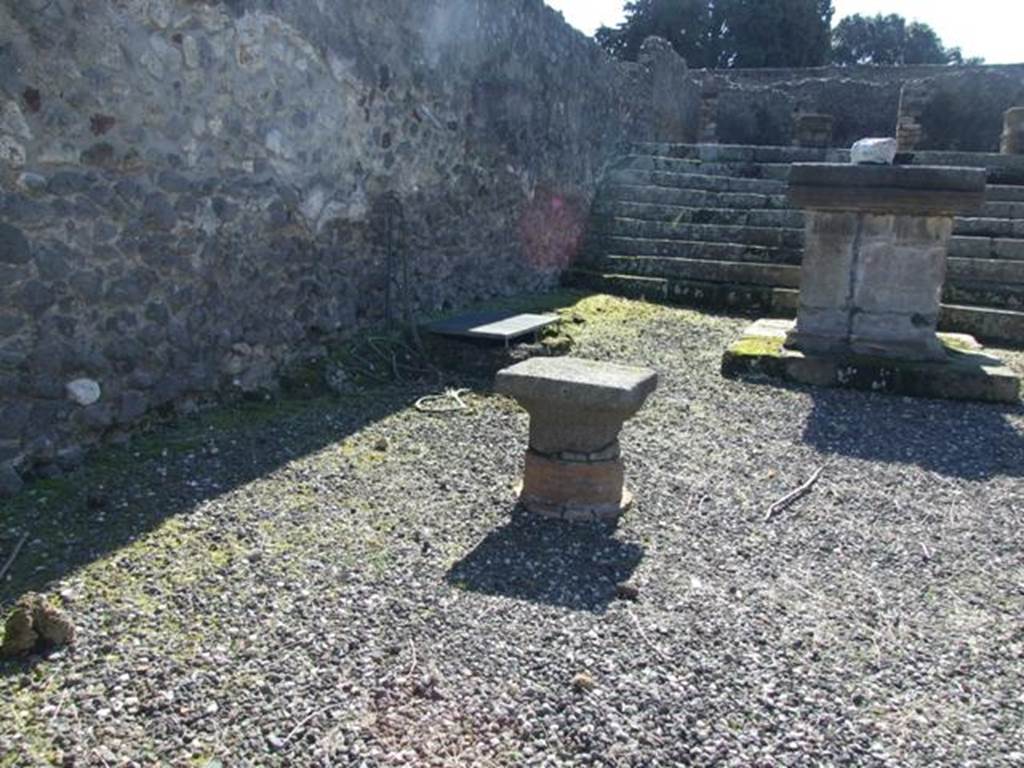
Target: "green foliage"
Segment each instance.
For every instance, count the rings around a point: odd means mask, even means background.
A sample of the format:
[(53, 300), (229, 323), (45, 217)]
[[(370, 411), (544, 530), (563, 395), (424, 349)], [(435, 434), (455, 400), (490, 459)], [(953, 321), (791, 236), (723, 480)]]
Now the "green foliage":
[(725, 36), (726, 66), (747, 68), (772, 67), (806, 67), (823, 65), (827, 62), (830, 45), (830, 27), (833, 11), (831, 0), (732, 0), (725, 6), (728, 13)]
[(896, 14), (868, 16), (857, 14), (841, 19), (832, 34), (832, 56), (834, 63), (844, 65), (863, 64), (888, 65), (981, 63), (982, 59), (972, 59), (965, 61), (959, 48), (946, 48), (937, 34), (929, 25), (918, 22), (907, 23), (906, 19)]
[(829, 54), (830, 27), (833, 10), (831, 0), (632, 0), (626, 4), (626, 19), (618, 28), (601, 27), (595, 37), (613, 55), (626, 60), (636, 60), (644, 40), (651, 35), (667, 39), (691, 67), (704, 68), (740, 67), (798, 67), (825, 64)]

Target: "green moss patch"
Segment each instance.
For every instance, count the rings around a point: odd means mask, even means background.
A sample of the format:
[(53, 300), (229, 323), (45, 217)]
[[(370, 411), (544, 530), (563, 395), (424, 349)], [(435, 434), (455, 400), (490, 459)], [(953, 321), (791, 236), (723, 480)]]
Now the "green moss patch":
[(740, 357), (758, 357), (769, 356), (776, 357), (781, 356), (784, 343), (784, 339), (780, 337), (756, 336), (748, 336), (734, 343), (729, 349), (729, 354)]

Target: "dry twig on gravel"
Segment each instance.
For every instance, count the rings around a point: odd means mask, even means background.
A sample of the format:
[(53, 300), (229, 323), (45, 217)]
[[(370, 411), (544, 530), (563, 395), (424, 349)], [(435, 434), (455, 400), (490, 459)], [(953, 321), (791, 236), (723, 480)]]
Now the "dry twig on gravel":
[(827, 465), (827, 463), (820, 466), (805, 483), (795, 489), (776, 501), (769, 507), (763, 522), (769, 522), (775, 517), (809, 492), (813, 487), (820, 477)]

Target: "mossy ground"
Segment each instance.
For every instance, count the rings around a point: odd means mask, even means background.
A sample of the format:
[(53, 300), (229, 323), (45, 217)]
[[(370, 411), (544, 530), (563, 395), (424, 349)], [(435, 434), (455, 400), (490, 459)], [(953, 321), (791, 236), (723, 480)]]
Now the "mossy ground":
[[(159, 647), (164, 656), (186, 666), (214, 636), (233, 647), (232, 636), (223, 635), (216, 609), (218, 593), (236, 579), (248, 579), (257, 567), (264, 582), (282, 584), (294, 579), (308, 566), (302, 555), (314, 535), (338, 543), (333, 567), (362, 567), (374, 578), (383, 576), (394, 563), (394, 544), (408, 523), (385, 499), (354, 495), (325, 500), (316, 472), (361, 474), (400, 473), (430, 454), (433, 446), (413, 440), (382, 442), (380, 434), (401, 432), (426, 416), (412, 408), (413, 401), (436, 388), (435, 380), (385, 375), (360, 377), (347, 395), (327, 394), (321, 382), (327, 364), (362, 365), (367, 348), (353, 342), (329, 351), (326, 358), (290, 372), (283, 391), (271, 399), (230, 403), (154, 426), (125, 445), (98, 449), (73, 475), (31, 483), (21, 495), (0, 505), (0, 555), (26, 532), (29, 539), (0, 586), (0, 607), (4, 612), (27, 590), (42, 590), (76, 616), (96, 618), (81, 635), (83, 643), (110, 643), (95, 661), (115, 667), (124, 662), (116, 639), (126, 634), (134, 642)], [(630, 345), (650, 319), (667, 312), (699, 322), (699, 315), (609, 296), (563, 291), (499, 300), (484, 308), (558, 313), (562, 320), (550, 335), (559, 343), (604, 338)], [(57, 753), (48, 733), (48, 716), (65, 672), (58, 670), (37, 679), (36, 668), (9, 661), (0, 663), (5, 714), (21, 736), (19, 750), (0, 759), (0, 766), (20, 765), (27, 757), (46, 763)], [(247, 522), (223, 531), (206, 513), (220, 494), (243, 495), (260, 503), (237, 511)], [(464, 397), (470, 407), (522, 418), (514, 402), (480, 389)], [(398, 331), (372, 335), (382, 361), (393, 350), (409, 350), (408, 339)], [(327, 503), (339, 511), (312, 531), (300, 523)], [(280, 482), (303, 456), (302, 478)], [(455, 549), (442, 555), (450, 565), (459, 553)], [(273, 604), (272, 590), (262, 592)]]
[[(593, 700), (605, 713), (666, 692), (671, 680), (695, 675), (701, 697), (672, 693), (667, 707), (644, 708), (644, 718), (713, 696), (700, 670), (714, 668), (711, 680), (727, 679), (718, 645), (696, 665), (691, 658), (712, 638), (752, 659), (776, 652), (797, 654), (797, 630), (820, 619), (819, 633), (832, 632), (823, 661), (801, 661), (802, 675), (774, 675), (771, 664), (750, 663), (723, 688), (728, 708), (699, 713), (708, 722), (740, 705), (759, 712), (743, 691), (786, 686), (838, 658), (835, 675), (820, 678), (843, 696), (869, 676), (846, 599), (871, 605), (879, 562), (891, 570), (911, 556), (893, 543), (904, 534), (935, 552), (965, 538), (998, 548), (1015, 533), (998, 524), (1015, 477), (934, 479), (939, 472), (972, 471), (978, 456), (1008, 476), (1018, 448), (1001, 412), (871, 400), (870, 408), (888, 413), (865, 424), (854, 421), (867, 407), (857, 398), (824, 396), (810, 408), (806, 391), (751, 387), (717, 376), (721, 352), (747, 322), (601, 295), (562, 292), (496, 302), (487, 307), (558, 312), (576, 355), (651, 365), (663, 373), (661, 389), (629, 425), (630, 479), (642, 502), (626, 523), (629, 545), (646, 549), (643, 601), (605, 618), (560, 604), (609, 574), (607, 551), (549, 541), (550, 548), (580, 555), (569, 572), (518, 549), (524, 534), (509, 521), (527, 421), (521, 410), (474, 379), (465, 412), (442, 417), (418, 412), (412, 403), (440, 387), (431, 377), (361, 382), (344, 395), (322, 393), (317, 375), (303, 373), (300, 386), (269, 400), (222, 406), (154, 428), (125, 446), (100, 450), (75, 474), (34, 484), (0, 509), (0, 554), (30, 535), (0, 592), (4, 610), (28, 589), (47, 592), (79, 622), (79, 646), (61, 657), (0, 665), (0, 767), (57, 763), (61, 752), (76, 754), (83, 765), (113, 765), (126, 756), (140, 764), (206, 765), (210, 760), (266, 765), (312, 764), (312, 745), (272, 755), (257, 724), (273, 723), (283, 738), (314, 708), (321, 735), (348, 726), (350, 704), (380, 744), (441, 737), (475, 742), (478, 732), (459, 702), (480, 689), (493, 699), (512, 681), (524, 686), (510, 711), (540, 701), (552, 711), (580, 712), (581, 698), (564, 698), (546, 670), (577, 653), (600, 660), (599, 694), (619, 676), (622, 689)], [(927, 573), (928, 584), (974, 597), (985, 593), (990, 559), (975, 545), (909, 565), (882, 585), (889, 597), (923, 611), (914, 579), (923, 569), (958, 568)], [(822, 485), (818, 524), (798, 527), (807, 505), (786, 518), (794, 528), (764, 526), (763, 507), (803, 480), (818, 454), (806, 442), (847, 447), (875, 427), (880, 436), (859, 455), (837, 457)], [(414, 697), (362, 700), (434, 659), (447, 665), (452, 695), (426, 704)], [(920, 437), (886, 460), (893, 418), (909, 433), (935, 424), (936, 435), (975, 435), (972, 449)], [(520, 735), (494, 714), (499, 744), (482, 764), (517, 764)], [(925, 491), (895, 509), (889, 529), (858, 538), (918, 476)], [(932, 646), (948, 636), (945, 611), (910, 618)], [(1008, 591), (975, 608), (1002, 630), (992, 611), (1016, 616), (1017, 602)], [(889, 634), (873, 636), (878, 652), (897, 660), (902, 647)], [(532, 642), (553, 654), (543, 664), (521, 661)], [(903, 709), (880, 696), (873, 723)], [(495, 564), (471, 560), (482, 542), (492, 542)], [(680, 723), (643, 721), (636, 738)], [(926, 535), (946, 520), (956, 523), (939, 544)], [(985, 515), (971, 516), (964, 506), (981, 494)], [(422, 718), (439, 709), (457, 727)], [(353, 359), (341, 348), (327, 352), (343, 365)], [(976, 721), (951, 713), (958, 727), (970, 729)], [(660, 681), (655, 689), (639, 686), (650, 672)], [(1003, 695), (997, 678), (978, 685)], [(452, 371), (441, 385), (465, 384)], [(987, 634), (971, 638), (984, 654)], [(637, 642), (641, 621), (651, 637)], [(932, 505), (928, 493), (948, 494)]]

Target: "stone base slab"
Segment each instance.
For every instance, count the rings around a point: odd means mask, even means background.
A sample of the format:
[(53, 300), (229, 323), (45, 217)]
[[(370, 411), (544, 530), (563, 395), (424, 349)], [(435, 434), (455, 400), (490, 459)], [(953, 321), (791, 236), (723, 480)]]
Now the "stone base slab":
[(624, 487), (624, 467), (621, 459), (591, 462), (577, 462), (548, 457), (533, 451), (527, 451), (523, 481), (519, 486), (520, 501), (527, 510), (544, 516), (573, 521), (614, 521), (631, 505), (633, 497)]
[(892, 358), (850, 354), (831, 354), (796, 351), (785, 346), (786, 335), (794, 328), (794, 321), (763, 319), (749, 327), (742, 338), (729, 347), (722, 359), (722, 374), (728, 377), (761, 376), (817, 386), (850, 388), (920, 397), (1005, 403), (1018, 403), (1021, 395), (1021, 377), (983, 349), (973, 337), (963, 334), (937, 334), (946, 351), (946, 359), (939, 361), (900, 360)]

